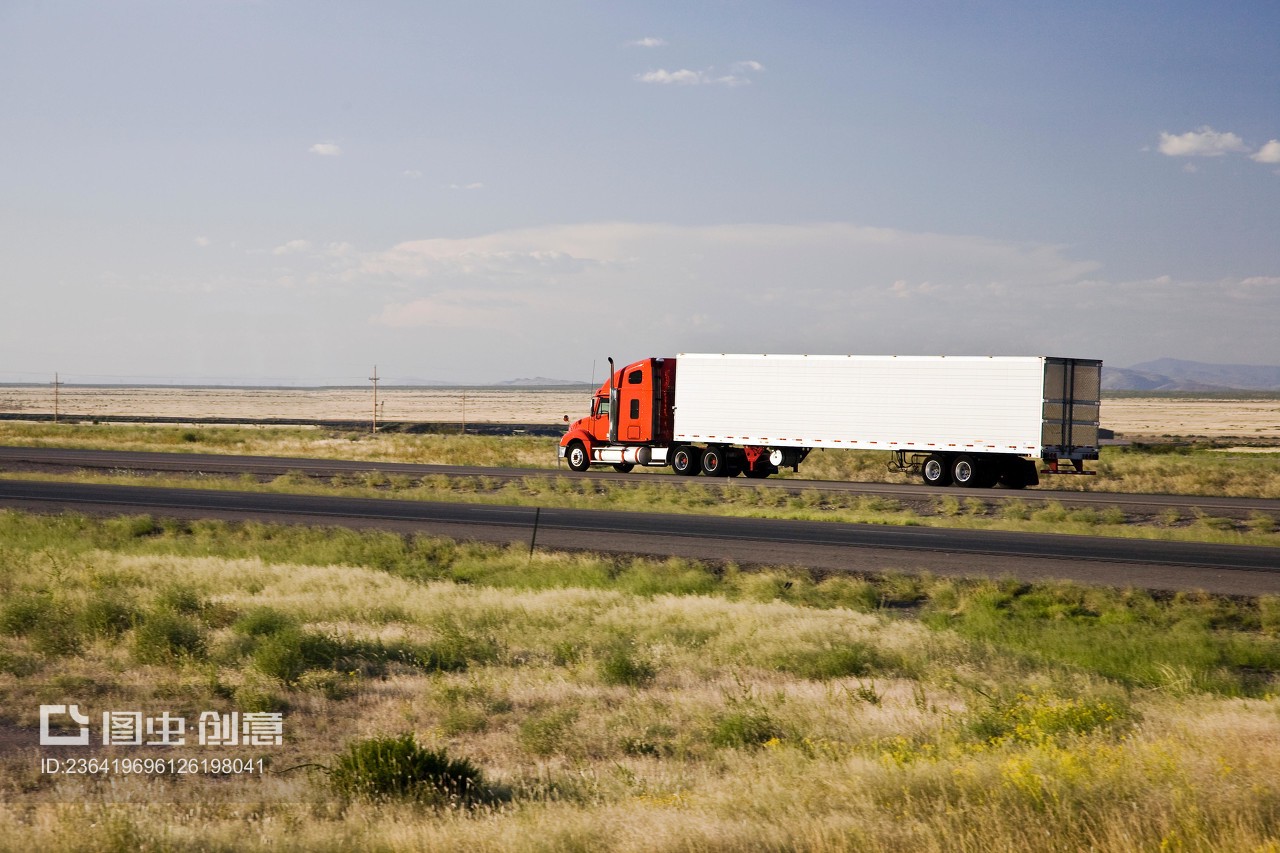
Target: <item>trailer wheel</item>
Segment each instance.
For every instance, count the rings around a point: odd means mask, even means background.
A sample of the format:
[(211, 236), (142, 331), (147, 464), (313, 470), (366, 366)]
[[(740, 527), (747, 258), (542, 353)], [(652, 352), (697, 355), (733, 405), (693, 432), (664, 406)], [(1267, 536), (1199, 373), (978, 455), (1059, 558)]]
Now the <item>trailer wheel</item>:
[(612, 466), (614, 470), (620, 473), (630, 473), (635, 467), (634, 463), (627, 463), (616, 463)]
[(701, 457), (696, 448), (686, 445), (675, 447), (671, 454), (671, 465), (675, 474), (686, 476), (695, 476), (701, 472)]
[(951, 468), (953, 481), (958, 485), (971, 488), (989, 488), (995, 485), (1000, 471), (991, 462), (976, 456), (962, 455), (954, 460)]
[(952, 463), (951, 470), (952, 479), (956, 485), (964, 487), (977, 487), (979, 483), (979, 468), (977, 460), (968, 455), (962, 455), (955, 458)]
[(941, 487), (950, 485), (952, 481), (951, 467), (944, 456), (937, 454), (931, 454), (921, 467), (921, 475), (923, 480), (927, 485)]
[(567, 459), (570, 469), (576, 472), (584, 472), (588, 470), (590, 466), (590, 460), (589, 455), (583, 443), (576, 440), (569, 445), (567, 453)]
[(716, 477), (727, 476), (729, 472), (724, 452), (716, 447), (708, 447), (703, 453), (701, 462), (703, 471), (707, 476)]
[(765, 460), (761, 459), (754, 468), (748, 467), (745, 470), (745, 476), (750, 479), (765, 479), (778, 470)]

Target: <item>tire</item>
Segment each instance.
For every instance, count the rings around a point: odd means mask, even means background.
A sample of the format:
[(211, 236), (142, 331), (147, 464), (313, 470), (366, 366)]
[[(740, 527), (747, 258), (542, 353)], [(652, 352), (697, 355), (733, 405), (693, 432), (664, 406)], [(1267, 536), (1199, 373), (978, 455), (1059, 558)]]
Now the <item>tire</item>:
[(695, 447), (683, 445), (675, 447), (671, 452), (671, 466), (675, 474), (686, 476), (695, 476), (701, 472), (701, 455)]
[(962, 455), (954, 460), (951, 467), (953, 481), (956, 485), (972, 488), (990, 488), (996, 484), (999, 474), (999, 470), (993, 461), (978, 456)]
[(634, 463), (617, 463), (612, 466), (614, 470), (620, 473), (630, 473), (635, 467)]
[(950, 468), (952, 481), (958, 486), (973, 488), (979, 486), (979, 463), (975, 458), (969, 455), (960, 455), (953, 460)]
[(763, 479), (768, 478), (771, 474), (776, 473), (777, 469), (765, 460), (760, 459), (755, 468), (746, 468), (744, 472), (746, 477), (750, 479)]
[(570, 469), (579, 473), (587, 471), (590, 466), (590, 457), (584, 445), (581, 441), (574, 440), (569, 446), (566, 454), (566, 458)]
[(703, 473), (711, 477), (723, 477), (729, 475), (729, 467), (725, 452), (721, 449), (716, 447), (709, 447), (703, 451), (701, 464)]
[(944, 487), (952, 484), (952, 472), (950, 462), (945, 456), (938, 454), (931, 454), (921, 467), (921, 476), (926, 485)]

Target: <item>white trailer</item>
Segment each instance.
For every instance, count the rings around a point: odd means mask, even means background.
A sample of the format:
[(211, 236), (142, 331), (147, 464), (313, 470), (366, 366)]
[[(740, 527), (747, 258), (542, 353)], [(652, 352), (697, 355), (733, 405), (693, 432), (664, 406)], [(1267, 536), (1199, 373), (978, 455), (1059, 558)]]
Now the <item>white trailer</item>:
[(673, 438), (676, 444), (770, 448), (770, 462), (776, 467), (797, 464), (812, 449), (874, 449), (894, 451), (894, 467), (921, 474), (929, 484), (992, 485), (998, 480), (1015, 487), (1036, 482), (1036, 466), (1022, 460), (1038, 456), (1056, 473), (1060, 461), (1070, 461), (1075, 472), (1083, 471), (1083, 460), (1098, 458), (1100, 360), (1040, 357), (896, 356), (699, 354), (684, 353), (677, 356)]

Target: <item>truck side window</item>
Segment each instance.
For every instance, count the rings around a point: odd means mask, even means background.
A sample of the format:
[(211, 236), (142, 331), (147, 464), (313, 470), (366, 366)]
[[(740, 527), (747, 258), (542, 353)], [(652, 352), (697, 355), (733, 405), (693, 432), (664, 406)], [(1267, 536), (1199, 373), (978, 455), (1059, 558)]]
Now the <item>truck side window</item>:
[(605, 398), (597, 398), (596, 401), (594, 414), (597, 416), (602, 416), (610, 414), (610, 401)]
[(641, 370), (636, 370), (628, 374), (627, 380), (628, 384), (641, 384), (643, 380), (643, 374)]
[(639, 400), (634, 399), (630, 401), (630, 411), (629, 413), (631, 418), (635, 419), (639, 418), (639, 410), (640, 404)]

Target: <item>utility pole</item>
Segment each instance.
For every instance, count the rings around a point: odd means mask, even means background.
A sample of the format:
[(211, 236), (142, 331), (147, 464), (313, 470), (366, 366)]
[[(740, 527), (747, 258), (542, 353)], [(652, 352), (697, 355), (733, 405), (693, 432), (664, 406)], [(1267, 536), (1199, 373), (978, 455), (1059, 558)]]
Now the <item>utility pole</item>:
[(59, 374), (55, 372), (55, 379), (53, 383), (54, 395), (54, 423), (59, 424), (59, 391), (60, 387)]
[(373, 376), (369, 378), (372, 383), (373, 391), (372, 428), (372, 432), (376, 434), (378, 427), (378, 412), (377, 385), (379, 378), (377, 374), (377, 367), (375, 364), (373, 372)]
[(464, 388), (462, 392), (462, 434), (466, 433), (467, 418), (466, 415), (466, 392)]

